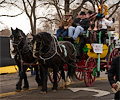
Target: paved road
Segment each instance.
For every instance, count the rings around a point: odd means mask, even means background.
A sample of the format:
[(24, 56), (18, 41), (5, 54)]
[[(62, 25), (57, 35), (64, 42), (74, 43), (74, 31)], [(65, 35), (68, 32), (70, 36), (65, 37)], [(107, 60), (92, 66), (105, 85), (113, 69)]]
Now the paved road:
[(96, 79), (96, 80), (93, 85), (94, 86), (88, 87), (87, 88), (82, 80), (81, 82), (75, 79), (74, 80), (74, 81), (70, 86), (68, 89), (62, 90), (59, 89), (57, 93), (53, 93), (51, 89), (52, 84), (48, 80), (48, 93), (46, 94), (40, 94), (40, 87), (38, 90), (35, 80), (35, 76), (31, 76), (29, 71), (28, 73), (27, 71), (28, 78), (30, 89), (29, 91), (23, 91), (19, 93), (15, 92), (15, 87), (18, 80), (18, 75), (17, 73), (4, 75), (0, 75), (0, 100), (33, 100), (54, 100), (52, 99), (57, 100), (112, 100), (114, 96), (114, 95), (111, 90), (111, 88), (109, 84), (107, 79), (107, 75), (103, 73), (105, 73), (106, 72), (102, 72), (101, 77)]

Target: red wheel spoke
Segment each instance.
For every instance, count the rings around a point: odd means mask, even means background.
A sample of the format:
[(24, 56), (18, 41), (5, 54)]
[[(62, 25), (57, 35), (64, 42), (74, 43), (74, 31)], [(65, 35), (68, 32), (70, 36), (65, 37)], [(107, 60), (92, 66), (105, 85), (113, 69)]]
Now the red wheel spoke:
[(96, 67), (96, 61), (93, 57), (89, 57), (91, 58), (88, 58), (85, 64), (86, 67), (84, 79), (86, 86), (90, 86), (94, 83), (96, 76), (97, 75), (94, 76), (92, 75), (94, 67), (95, 69)]
[[(53, 79), (53, 72), (52, 72), (49, 70), (49, 78), (52, 84), (54, 82), (54, 79)], [(57, 73), (57, 82), (59, 82), (61, 78), (61, 74), (59, 72)], [(53, 70), (52, 70), (53, 71)]]
[(78, 68), (78, 70), (76, 70), (75, 75), (78, 80), (83, 80), (83, 70)]

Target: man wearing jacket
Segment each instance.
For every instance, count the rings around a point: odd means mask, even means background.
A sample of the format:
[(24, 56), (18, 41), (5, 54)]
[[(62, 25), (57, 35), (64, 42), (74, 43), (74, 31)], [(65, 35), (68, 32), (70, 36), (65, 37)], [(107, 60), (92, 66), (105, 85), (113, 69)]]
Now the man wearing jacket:
[(76, 19), (74, 21), (72, 25), (72, 27), (71, 25), (68, 29), (68, 37), (72, 37), (75, 41), (76, 40), (79, 34), (86, 33), (86, 31), (88, 28), (90, 24), (90, 22), (88, 18), (86, 18), (86, 16), (85, 12), (82, 11), (80, 14), (81, 15), (78, 15)]
[[(108, 79), (112, 87), (115, 89), (117, 88), (116, 82), (119, 81), (120, 83), (120, 54), (117, 58), (113, 58), (111, 66), (108, 72)], [(120, 91), (118, 91), (115, 95), (115, 100), (120, 100)], [(116, 76), (116, 81), (114, 78), (115, 74)], [(119, 52), (120, 52), (120, 51), (119, 50)]]

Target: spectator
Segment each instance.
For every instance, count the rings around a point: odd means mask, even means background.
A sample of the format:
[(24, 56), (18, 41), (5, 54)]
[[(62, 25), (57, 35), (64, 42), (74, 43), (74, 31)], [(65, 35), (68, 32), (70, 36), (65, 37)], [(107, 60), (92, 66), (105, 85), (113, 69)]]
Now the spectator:
[[(116, 82), (119, 81), (120, 83), (120, 54), (117, 58), (113, 58), (111, 66), (108, 72), (108, 79), (111, 86), (115, 89), (117, 88)], [(115, 97), (115, 100), (120, 100), (120, 91), (118, 91), (115, 95), (114, 99)], [(115, 74), (116, 76), (116, 81), (114, 78)], [(120, 49), (120, 48), (119, 47), (119, 49)], [(120, 50), (119, 51), (120, 53)]]
[(81, 15), (78, 15), (76, 19), (74, 21), (72, 25), (72, 27), (71, 25), (68, 29), (68, 37), (70, 37), (74, 40), (76, 40), (79, 34), (86, 33), (87, 28), (88, 29), (90, 22), (88, 18), (86, 18), (86, 16), (85, 12), (82, 11), (80, 14)]
[(97, 24), (96, 26), (97, 22), (96, 20), (95, 22), (95, 20), (97, 13), (93, 13), (93, 12), (89, 10), (87, 13), (86, 17), (89, 18), (90, 22), (90, 25), (88, 29), (89, 31), (89, 37), (87, 38), (87, 42), (90, 43), (95, 43), (97, 41), (97, 37), (96, 34), (97, 36), (96, 30), (97, 32)]
[(59, 28), (57, 31), (56, 36), (59, 37), (65, 37), (68, 33), (68, 27), (72, 25), (73, 21), (71, 16), (73, 16), (68, 12), (67, 11), (64, 17), (60, 23)]
[(92, 16), (93, 12), (90, 10), (89, 10), (86, 15), (86, 18), (90, 18)]

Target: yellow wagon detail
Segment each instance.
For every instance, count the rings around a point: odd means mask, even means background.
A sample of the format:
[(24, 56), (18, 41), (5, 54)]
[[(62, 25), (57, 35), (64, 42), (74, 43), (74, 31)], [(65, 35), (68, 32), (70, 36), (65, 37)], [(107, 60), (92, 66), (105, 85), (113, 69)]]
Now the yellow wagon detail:
[[(87, 46), (87, 48), (89, 48), (87, 55), (90, 57), (98, 58), (98, 56), (93, 50), (93, 46), (92, 48), (91, 44), (86, 44)], [(108, 52), (108, 46), (105, 44), (103, 44), (103, 53), (100, 54), (100, 58), (105, 58)]]

